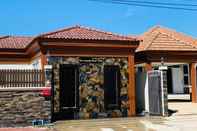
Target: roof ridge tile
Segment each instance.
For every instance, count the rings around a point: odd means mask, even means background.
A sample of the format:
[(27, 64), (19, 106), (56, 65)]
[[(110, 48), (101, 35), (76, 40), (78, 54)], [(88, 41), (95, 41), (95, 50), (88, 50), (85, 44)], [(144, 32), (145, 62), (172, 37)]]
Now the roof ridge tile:
[[(123, 35), (122, 35), (115, 33), (105, 31), (94, 28), (82, 26), (81, 25), (78, 25), (67, 28), (62, 29), (47, 33), (42, 34), (37, 37), (46, 38), (54, 38), (71, 39), (76, 39), (93, 40), (109, 40), (126, 41), (139, 41), (138, 37), (134, 37)], [(80, 30), (77, 30), (78, 29)]]
[(42, 37), (46, 35), (50, 35), (60, 32), (67, 31), (65, 30), (70, 30), (76, 28), (80, 28), (80, 25), (74, 25), (76, 26), (66, 27), (68, 28), (62, 27), (64, 28), (60, 29), (54, 31), (43, 33), (37, 36), (38, 37)]
[(80, 26), (80, 28), (85, 29), (87, 29), (91, 31), (94, 31), (107, 34), (110, 35), (115, 35), (119, 37), (122, 37), (131, 38), (131, 37), (127, 35), (126, 37), (126, 35), (122, 35), (117, 33), (114, 33), (109, 31), (105, 31), (98, 29), (90, 27)]

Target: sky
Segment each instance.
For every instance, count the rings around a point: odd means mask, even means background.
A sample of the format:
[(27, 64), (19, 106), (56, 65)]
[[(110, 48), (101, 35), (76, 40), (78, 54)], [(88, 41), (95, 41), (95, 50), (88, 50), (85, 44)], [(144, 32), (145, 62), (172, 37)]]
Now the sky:
[[(177, 31), (182, 32), (197, 38), (197, 12), (177, 10), (161, 9), (156, 8), (138, 7), (125, 5), (113, 4), (102, 3), (94, 2), (86, 0), (0, 0), (0, 35), (23, 35), (32, 36), (62, 28), (69, 27), (76, 25), (80, 25), (94, 28), (102, 30), (121, 34), (126, 35), (138, 35), (146, 31), (150, 28), (156, 25), (160, 25), (177, 30)], [(176, 2), (184, 1), (185, 0), (170, 0)]]

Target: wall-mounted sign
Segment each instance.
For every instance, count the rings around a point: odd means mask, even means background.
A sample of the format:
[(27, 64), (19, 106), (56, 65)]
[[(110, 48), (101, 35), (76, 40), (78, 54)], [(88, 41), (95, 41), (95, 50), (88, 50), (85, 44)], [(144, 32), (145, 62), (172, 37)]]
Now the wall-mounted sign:
[(90, 63), (100, 63), (104, 61), (104, 58), (94, 57), (95, 58), (91, 57), (80, 57), (79, 62), (82, 62), (87, 63), (85, 62)]

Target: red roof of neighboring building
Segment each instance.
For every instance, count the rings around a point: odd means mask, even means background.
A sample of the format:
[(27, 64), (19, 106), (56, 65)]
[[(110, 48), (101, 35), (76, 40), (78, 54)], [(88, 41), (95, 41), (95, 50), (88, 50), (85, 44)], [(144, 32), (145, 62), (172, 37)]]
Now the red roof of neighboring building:
[(177, 32), (174, 30), (166, 28), (159, 26), (157, 26), (150, 29), (150, 30), (144, 33), (141, 37), (142, 40), (144, 41), (140, 43), (140, 44), (136, 51), (138, 52), (143, 51), (153, 50), (164, 51), (197, 51), (197, 41), (193, 38), (182, 33)]
[(44, 34), (40, 35), (41, 38), (55, 38), (66, 39), (83, 40), (104, 40), (121, 41), (138, 41), (137, 37), (125, 36), (120, 35), (111, 33), (112, 32), (107, 32), (94, 29), (80, 26), (76, 26), (72, 27), (63, 29), (57, 31)]
[(7, 49), (24, 49), (33, 39), (33, 37), (16, 36), (15, 36), (3, 36), (5, 37), (0, 37), (0, 48)]

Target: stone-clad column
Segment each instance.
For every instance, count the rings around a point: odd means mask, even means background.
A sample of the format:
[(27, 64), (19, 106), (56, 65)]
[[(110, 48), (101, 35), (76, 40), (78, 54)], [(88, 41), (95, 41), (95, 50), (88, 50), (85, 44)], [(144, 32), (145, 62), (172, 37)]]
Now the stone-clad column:
[(54, 104), (53, 99), (53, 94), (54, 90), (53, 92), (52, 81), (52, 65), (46, 65), (44, 66), (45, 76), (45, 88), (46, 86), (49, 90), (47, 91), (51, 93), (48, 93), (51, 95), (46, 98), (50, 101), (51, 110), (50, 115), (51, 120), (49, 121), (53, 121), (52, 115), (54, 111), (53, 102)]
[(162, 70), (163, 82), (162, 80), (163, 84), (162, 82), (163, 88), (163, 95), (164, 101), (163, 99), (164, 105), (164, 109), (162, 110), (164, 110), (163, 114), (164, 116), (168, 116), (168, 96), (167, 83), (167, 70)]

